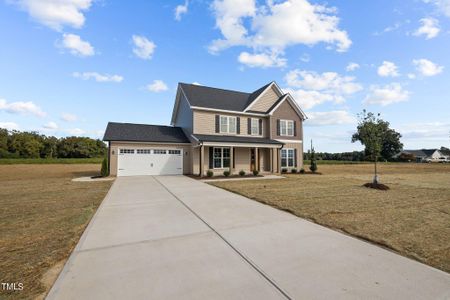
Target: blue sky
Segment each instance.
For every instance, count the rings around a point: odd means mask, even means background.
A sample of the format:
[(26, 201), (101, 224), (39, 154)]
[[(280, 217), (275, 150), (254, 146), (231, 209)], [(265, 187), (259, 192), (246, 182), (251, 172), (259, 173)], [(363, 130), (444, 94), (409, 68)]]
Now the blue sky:
[(273, 80), (294, 96), (309, 117), (304, 128), (306, 141), (313, 140), (317, 150), (332, 152), (358, 150), (362, 146), (349, 142), (356, 125), (356, 115), (363, 109), (380, 113), (394, 128), (402, 133), (405, 148), (413, 148), (449, 146), (450, 118), (450, 0), (372, 1), (334, 1), (290, 0), (268, 1), (242, 0), (139, 1), (85, 0), (8, 0), (0, 3), (0, 126), (11, 129), (34, 130), (57, 136), (82, 135), (101, 138), (108, 121), (162, 124), (169, 124), (178, 81), (250, 92)]

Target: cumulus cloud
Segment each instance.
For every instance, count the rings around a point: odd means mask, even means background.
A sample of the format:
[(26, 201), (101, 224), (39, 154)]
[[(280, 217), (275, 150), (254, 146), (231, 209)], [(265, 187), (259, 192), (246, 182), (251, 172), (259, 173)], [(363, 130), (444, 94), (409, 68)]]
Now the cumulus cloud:
[(424, 35), (426, 39), (431, 39), (439, 35), (440, 30), (439, 26), (439, 22), (437, 19), (431, 18), (424, 18), (420, 20), (420, 21), (422, 25), (412, 34), (416, 36), (420, 36)]
[(148, 91), (155, 92), (161, 92), (166, 91), (168, 90), (168, 86), (161, 80), (154, 80), (152, 83), (147, 85), (146, 88)]
[(353, 71), (354, 71), (360, 68), (360, 65), (356, 63), (352, 62), (350, 62), (346, 67), (346, 71), (350, 72)]
[(399, 76), (398, 69), (398, 68), (395, 64), (395, 63), (388, 61), (383, 61), (382, 65), (379, 66), (377, 72), (379, 76), (386, 77), (395, 77)]
[(51, 121), (43, 125), (43, 128), (49, 130), (55, 130), (59, 128), (57, 124), (54, 122)]
[(446, 122), (419, 122), (415, 123), (410, 123), (399, 125), (398, 129), (402, 134), (403, 138), (410, 139), (436, 139), (447, 140), (448, 136), (448, 132), (450, 127), (450, 123)]
[(241, 52), (238, 58), (239, 62), (249, 67), (259, 67), (263, 68), (274, 67), (282, 67), (286, 65), (286, 59), (279, 56), (278, 54), (274, 53), (266, 54), (268, 53), (255, 54), (251, 54), (247, 52)]
[(43, 117), (46, 116), (46, 113), (42, 111), (42, 109), (31, 101), (27, 102), (8, 102), (4, 99), (0, 99), (0, 111), (3, 111), (14, 114), (20, 114), (27, 115), (31, 114), (39, 117)]
[(140, 58), (145, 60), (149, 60), (151, 59), (156, 47), (155, 43), (146, 38), (147, 37), (137, 35), (133, 35), (132, 37), (132, 41), (134, 45), (133, 52), (136, 56)]
[(69, 26), (75, 28), (81, 28), (85, 22), (85, 18), (84, 14), (90, 7), (93, 1), (94, 0), (20, 0), (12, 2), (17, 4), (20, 8), (28, 13), (33, 19), (42, 24), (55, 30), (60, 31), (65, 26)]
[(344, 110), (336, 110), (338, 111), (318, 112), (308, 112), (308, 119), (305, 123), (305, 125), (310, 126), (321, 126), (336, 125), (351, 124), (355, 124), (356, 120), (355, 116)]
[(222, 38), (212, 41), (208, 49), (212, 54), (233, 46), (245, 46), (253, 48), (256, 54), (268, 52), (281, 53), (286, 47), (299, 44), (312, 45), (322, 42), (336, 46), (338, 52), (345, 52), (352, 43), (346, 32), (338, 28), (339, 19), (336, 15), (336, 9), (322, 5), (312, 4), (306, 0), (267, 1), (266, 5), (257, 5), (256, 0), (214, 0), (211, 6), (216, 19), (216, 26), (221, 32)]
[(73, 122), (79, 119), (78, 118), (75, 114), (66, 113), (62, 113), (61, 115), (61, 119), (67, 122)]
[(175, 9), (175, 20), (180, 21), (183, 14), (186, 14), (188, 11), (188, 1), (184, 1), (186, 2), (182, 5), (177, 5)]
[(413, 60), (413, 62), (414, 66), (415, 64), (417, 70), (421, 75), (429, 77), (434, 76), (439, 74), (443, 72), (444, 67), (436, 64), (429, 60), (425, 59), (417, 59)]
[(284, 88), (283, 90), (288, 93), (294, 98), (301, 108), (305, 110), (313, 108), (313, 107), (326, 102), (342, 103), (344, 100), (342, 97), (330, 94), (315, 91), (299, 89), (296, 90), (291, 88)]
[(194, 82), (192, 83), (193, 85), (202, 86), (202, 84), (198, 82)]
[(450, 17), (450, 0), (422, 0), (426, 3), (430, 3), (434, 5), (439, 11), (441, 13), (448, 17)]
[(406, 90), (398, 83), (392, 83), (387, 85), (383, 86), (374, 85), (370, 86), (370, 93), (366, 97), (363, 103), (368, 105), (375, 104), (386, 106), (394, 103), (403, 102), (409, 100), (410, 92)]
[(0, 122), (0, 128), (3, 128), (9, 130), (19, 130), (19, 128), (20, 128), (18, 124), (13, 122)]
[(101, 74), (100, 74), (96, 72), (84, 72), (82, 73), (78, 72), (74, 72), (72, 75), (73, 77), (78, 78), (84, 80), (88, 80), (92, 79), (98, 82), (113, 82), (118, 83), (122, 81), (123, 77), (119, 75)]
[(89, 42), (82, 40), (80, 36), (73, 34), (63, 34), (63, 39), (61, 43), (60, 42), (60, 47), (63, 48), (68, 49), (71, 54), (77, 56), (83, 57), (92, 56), (96, 53), (94, 49)]

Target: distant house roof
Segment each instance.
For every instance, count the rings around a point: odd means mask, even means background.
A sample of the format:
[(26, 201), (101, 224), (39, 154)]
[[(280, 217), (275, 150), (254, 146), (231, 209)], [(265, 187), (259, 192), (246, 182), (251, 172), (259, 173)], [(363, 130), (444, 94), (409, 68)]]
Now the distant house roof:
[(444, 149), (443, 148), (439, 149), (439, 150), (442, 154), (446, 156), (450, 156), (450, 149)]
[(235, 143), (241, 143), (264, 144), (269, 144), (282, 145), (283, 143), (278, 141), (266, 138), (252, 137), (232, 136), (210, 135), (206, 135), (196, 134), (192, 136), (201, 142), (212, 142)]
[(411, 154), (417, 157), (427, 157), (431, 156), (434, 152), (440, 150), (438, 149), (421, 149), (419, 150), (404, 150), (403, 153), (406, 153)]
[[(191, 106), (236, 111), (243, 111), (247, 108), (249, 104), (253, 102), (271, 83), (268, 84), (251, 93), (229, 90), (197, 85), (192, 84), (180, 83), (180, 85), (187, 97)], [(261, 114), (266, 112), (257, 112)]]
[(133, 124), (129, 123), (123, 123), (109, 122), (106, 129), (103, 139), (105, 141), (119, 141), (142, 142), (150, 142), (173, 143), (190, 143), (190, 142), (180, 127), (176, 127), (156, 125)]

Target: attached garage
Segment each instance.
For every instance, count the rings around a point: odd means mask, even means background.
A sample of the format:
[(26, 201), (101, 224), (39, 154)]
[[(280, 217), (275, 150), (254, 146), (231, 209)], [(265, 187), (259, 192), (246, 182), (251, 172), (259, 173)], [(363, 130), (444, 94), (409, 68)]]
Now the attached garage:
[(104, 140), (109, 142), (109, 165), (110, 175), (115, 176), (168, 175), (190, 174), (191, 150), (191, 144), (183, 132), (179, 127), (148, 125), (121, 123), (109, 123), (105, 133)]

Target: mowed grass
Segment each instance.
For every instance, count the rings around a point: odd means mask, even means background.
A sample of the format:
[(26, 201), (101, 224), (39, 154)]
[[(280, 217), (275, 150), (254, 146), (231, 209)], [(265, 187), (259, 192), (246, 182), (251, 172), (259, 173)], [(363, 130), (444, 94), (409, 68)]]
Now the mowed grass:
[(103, 161), (103, 157), (96, 158), (48, 158), (44, 159), (40, 158), (0, 158), (0, 165), (9, 164), (99, 164)]
[(286, 179), (268, 180), (216, 182), (212, 184), (290, 212), (296, 215), (326, 226), (387, 247), (401, 254), (450, 273), (450, 165), (440, 164), (381, 164), (379, 168), (381, 175), (381, 182), (392, 188), (387, 191), (372, 190), (361, 185), (371, 181), (373, 165), (319, 165), (319, 170), (324, 175), (287, 175)]
[(97, 164), (77, 164), (65, 165), (61, 164), (49, 165), (0, 165), (0, 282), (23, 283), (23, 291), (10, 292), (0, 291), (0, 299), (30, 299), (43, 297), (48, 291), (60, 269), (79, 239), (86, 226), (109, 189), (112, 182), (72, 182), (71, 178), (83, 176), (98, 175), (101, 166)]

